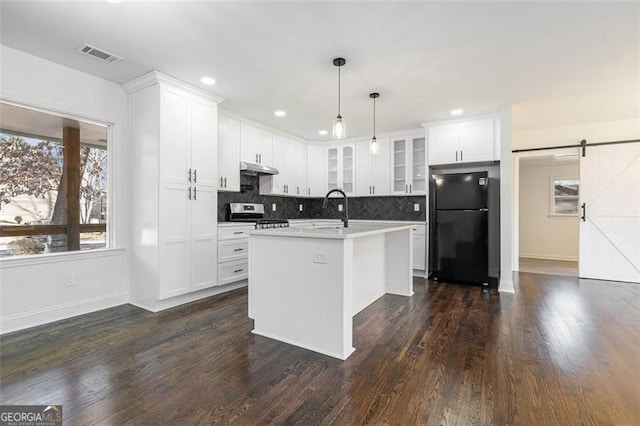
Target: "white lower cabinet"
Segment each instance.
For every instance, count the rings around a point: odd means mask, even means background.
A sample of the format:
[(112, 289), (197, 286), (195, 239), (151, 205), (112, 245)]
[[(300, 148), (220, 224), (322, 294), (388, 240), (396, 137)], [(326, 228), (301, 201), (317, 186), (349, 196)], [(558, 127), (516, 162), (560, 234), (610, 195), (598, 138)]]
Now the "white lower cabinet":
[(218, 226), (218, 285), (224, 285), (248, 279), (248, 233), (254, 229), (254, 225), (240, 224), (227, 224)]
[(413, 269), (417, 270), (426, 271), (426, 225), (416, 225), (413, 229)]
[(233, 283), (239, 281), (248, 279), (248, 259), (243, 259), (245, 260), (240, 260), (223, 263), (218, 264), (218, 275), (219, 279), (218, 281), (219, 285), (223, 285)]

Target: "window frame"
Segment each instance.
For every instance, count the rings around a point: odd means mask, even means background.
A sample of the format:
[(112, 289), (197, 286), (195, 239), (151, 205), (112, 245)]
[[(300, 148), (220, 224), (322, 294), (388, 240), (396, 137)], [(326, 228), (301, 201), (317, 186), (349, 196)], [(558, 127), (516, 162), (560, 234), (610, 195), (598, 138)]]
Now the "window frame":
[[(91, 250), (69, 250), (61, 252), (32, 254), (0, 257), (0, 264), (16, 259), (28, 259), (54, 256), (80, 254), (87, 254), (106, 251), (111, 251), (115, 250), (113, 232), (115, 219), (114, 214), (115, 210), (113, 201), (115, 197), (114, 165), (115, 153), (115, 131), (113, 123), (103, 121), (51, 109), (14, 101), (0, 96), (0, 102), (10, 105), (59, 117), (65, 119), (77, 121), (104, 127), (107, 135), (106, 149), (107, 153), (107, 191), (106, 195), (107, 205), (107, 222), (100, 224), (80, 224), (78, 234), (98, 232), (105, 232), (105, 247)], [(27, 236), (53, 234), (66, 234), (68, 224), (56, 225), (47, 225), (31, 225), (18, 227), (0, 225), (0, 237)], [(6, 133), (19, 134), (17, 133), (2, 129)], [(41, 137), (33, 134), (28, 137)]]
[[(549, 217), (579, 217), (580, 193), (580, 181), (579, 177), (550, 177), (549, 182), (549, 211), (548, 213)], [(557, 181), (564, 181), (566, 180), (573, 180), (578, 181), (578, 194), (575, 196), (555, 196), (555, 186)], [(559, 199), (564, 199), (571, 200), (575, 199), (577, 202), (577, 206), (576, 213), (559, 213), (555, 211), (555, 202)]]

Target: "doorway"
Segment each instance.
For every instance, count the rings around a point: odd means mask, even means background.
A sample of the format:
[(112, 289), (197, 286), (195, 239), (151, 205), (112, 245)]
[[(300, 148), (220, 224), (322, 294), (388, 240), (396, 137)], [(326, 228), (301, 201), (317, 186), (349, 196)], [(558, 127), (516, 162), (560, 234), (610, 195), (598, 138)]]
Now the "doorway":
[(580, 227), (580, 164), (579, 153), (575, 149), (567, 150), (563, 150), (528, 153), (520, 158), (517, 162), (517, 196), (517, 248), (514, 263), (521, 272), (577, 277), (579, 273)]
[(520, 271), (553, 275), (578, 276), (579, 244), (579, 175), (579, 158), (577, 154), (556, 154), (522, 159), (520, 163), (520, 177), (519, 181), (520, 203), (519, 215), (520, 223), (519, 251)]

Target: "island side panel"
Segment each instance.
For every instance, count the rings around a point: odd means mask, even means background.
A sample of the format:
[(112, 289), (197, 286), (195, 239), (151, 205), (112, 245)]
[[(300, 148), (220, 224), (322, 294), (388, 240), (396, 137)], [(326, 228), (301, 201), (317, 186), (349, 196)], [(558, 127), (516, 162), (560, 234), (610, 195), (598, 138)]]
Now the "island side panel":
[(385, 294), (386, 290), (385, 283), (386, 260), (385, 255), (385, 233), (372, 236), (353, 239), (354, 251), (353, 264), (354, 264), (353, 285), (353, 315), (358, 313)]
[(352, 256), (352, 242), (336, 239), (307, 238), (259, 235), (250, 235), (249, 240), (249, 299), (250, 315), (254, 320), (254, 333), (341, 359), (345, 359), (353, 352), (352, 341), (352, 302), (351, 291), (352, 265), (345, 265), (345, 248), (348, 257)]
[(412, 266), (413, 246), (412, 229), (404, 229), (397, 231), (385, 233), (385, 246), (386, 270), (385, 274), (386, 288), (386, 292), (388, 293), (406, 296), (413, 296), (413, 270)]

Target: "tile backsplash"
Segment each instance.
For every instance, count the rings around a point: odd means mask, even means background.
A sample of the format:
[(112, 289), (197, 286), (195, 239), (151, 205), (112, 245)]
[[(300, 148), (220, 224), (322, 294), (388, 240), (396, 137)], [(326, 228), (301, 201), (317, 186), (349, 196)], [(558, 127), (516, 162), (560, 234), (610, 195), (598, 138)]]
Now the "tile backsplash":
[[(331, 198), (326, 209), (322, 208), (323, 198), (304, 198), (260, 195), (258, 177), (253, 176), (241, 175), (241, 185), (246, 188), (244, 192), (218, 192), (218, 221), (228, 221), (228, 204), (236, 202), (249, 203), (259, 203), (265, 205), (265, 218), (272, 219), (337, 219), (343, 217), (343, 212), (338, 210), (338, 205), (344, 203), (343, 198)], [(355, 197), (349, 198), (349, 219), (395, 220), (426, 221), (426, 196), (388, 196), (386, 197)], [(419, 211), (414, 211), (414, 204), (419, 204)], [(276, 204), (276, 211), (272, 210), (272, 204)], [(303, 205), (303, 212), (299, 211), (299, 205)]]

